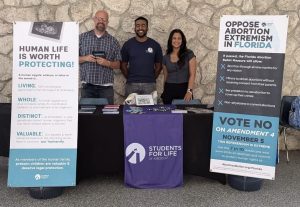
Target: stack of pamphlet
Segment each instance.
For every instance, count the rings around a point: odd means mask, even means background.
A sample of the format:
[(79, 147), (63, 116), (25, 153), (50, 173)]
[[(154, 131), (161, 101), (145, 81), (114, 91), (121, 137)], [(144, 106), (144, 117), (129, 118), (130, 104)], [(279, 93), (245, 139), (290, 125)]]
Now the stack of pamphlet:
[(120, 105), (105, 105), (103, 109), (102, 110), (103, 114), (119, 114), (119, 109)]
[(94, 105), (82, 105), (81, 107), (80, 105), (79, 113), (94, 113), (96, 109), (96, 106)]
[(171, 110), (171, 113), (188, 113), (188, 111), (183, 109), (175, 109)]
[(191, 107), (186, 107), (186, 109), (188, 112), (197, 113), (213, 113), (213, 110), (209, 109), (205, 108), (207, 109), (203, 108), (199, 108)]

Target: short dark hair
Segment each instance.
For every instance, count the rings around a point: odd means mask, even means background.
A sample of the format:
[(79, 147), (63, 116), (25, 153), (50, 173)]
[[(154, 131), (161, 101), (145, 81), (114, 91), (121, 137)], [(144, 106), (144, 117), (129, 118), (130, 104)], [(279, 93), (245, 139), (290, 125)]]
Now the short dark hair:
[(135, 24), (138, 20), (142, 20), (146, 22), (147, 26), (148, 26), (148, 21), (145, 17), (141, 16), (135, 19)]

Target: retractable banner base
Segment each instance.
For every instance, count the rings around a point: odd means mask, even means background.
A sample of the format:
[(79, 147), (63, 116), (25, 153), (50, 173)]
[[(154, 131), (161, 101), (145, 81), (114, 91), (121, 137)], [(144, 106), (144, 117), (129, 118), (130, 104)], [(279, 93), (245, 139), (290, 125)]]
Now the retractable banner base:
[(38, 199), (49, 199), (57, 197), (61, 195), (62, 195), (64, 187), (35, 187), (33, 188), (28, 188), (30, 196), (33, 198)]
[(257, 191), (261, 189), (263, 181), (263, 179), (257, 178), (248, 177), (242, 176), (232, 175), (228, 175), (228, 184), (233, 188), (242, 191)]

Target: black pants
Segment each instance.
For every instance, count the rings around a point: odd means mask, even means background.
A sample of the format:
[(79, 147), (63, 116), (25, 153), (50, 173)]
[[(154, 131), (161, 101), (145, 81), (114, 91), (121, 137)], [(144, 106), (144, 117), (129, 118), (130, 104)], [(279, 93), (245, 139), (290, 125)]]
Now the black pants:
[(107, 98), (110, 105), (114, 103), (114, 91), (112, 86), (105, 86), (95, 85), (87, 83), (86, 83), (82, 85), (81, 93), (81, 97), (84, 98)]
[(173, 99), (183, 99), (187, 91), (188, 85), (188, 83), (168, 83), (166, 82), (164, 86), (164, 91), (162, 95), (161, 96), (162, 99), (164, 104), (171, 104)]

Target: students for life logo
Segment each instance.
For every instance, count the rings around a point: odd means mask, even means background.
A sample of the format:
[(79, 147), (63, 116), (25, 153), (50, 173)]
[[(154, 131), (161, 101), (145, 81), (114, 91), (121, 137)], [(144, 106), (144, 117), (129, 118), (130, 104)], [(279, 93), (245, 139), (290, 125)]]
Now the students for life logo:
[(127, 146), (125, 154), (126, 154), (126, 160), (132, 164), (136, 164), (140, 163), (144, 160), (146, 152), (145, 153), (145, 149), (141, 144), (137, 143), (131, 143), (131, 144)]
[(35, 174), (34, 179), (38, 181), (38, 180), (47, 179), (49, 178), (49, 175)]
[(146, 51), (146, 53), (153, 53), (153, 48), (149, 47)]
[(40, 174), (36, 174), (35, 176), (35, 180), (40, 180), (41, 179), (41, 175)]

